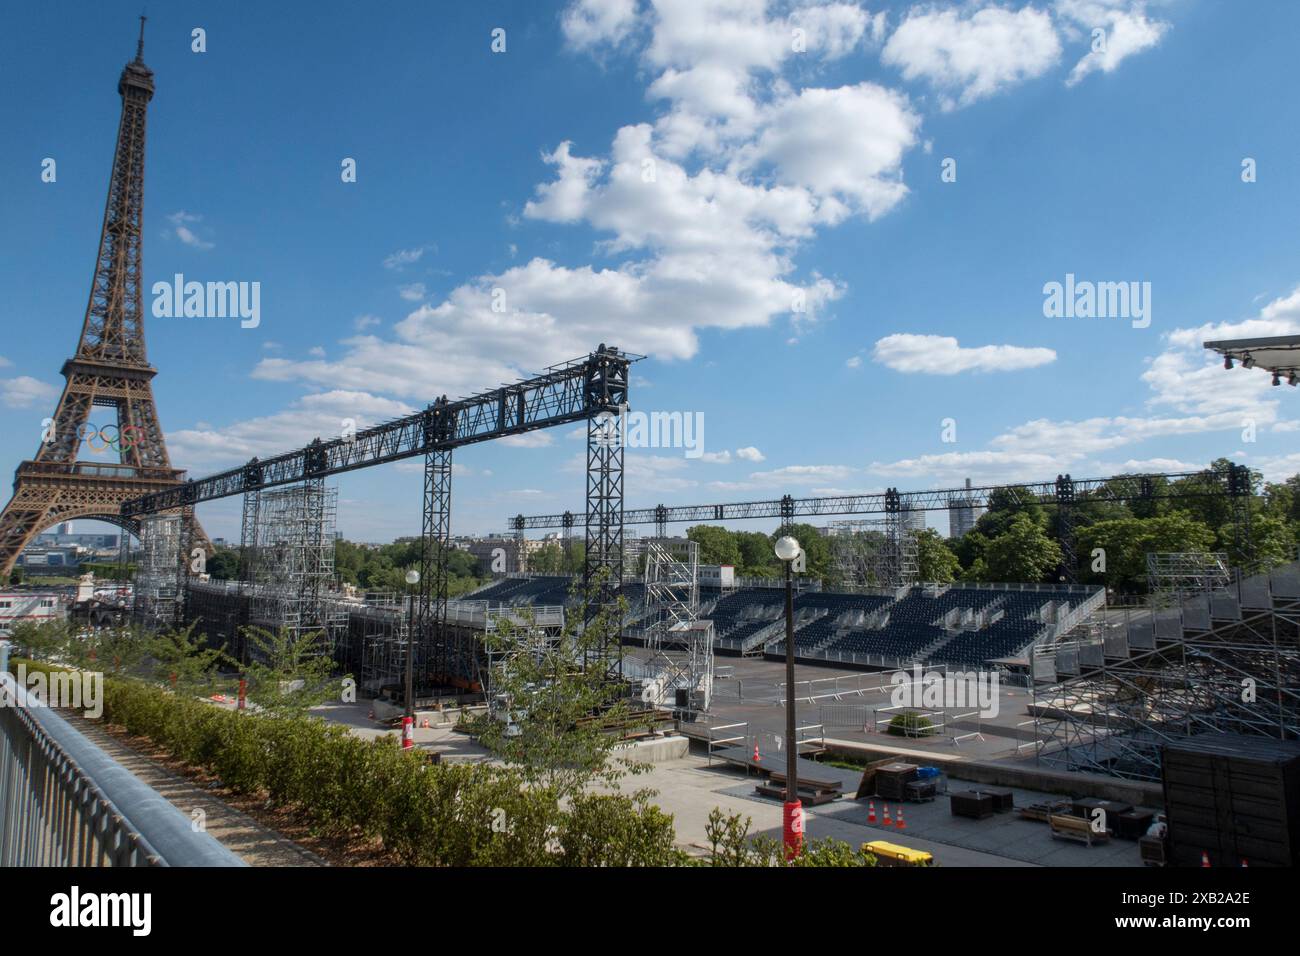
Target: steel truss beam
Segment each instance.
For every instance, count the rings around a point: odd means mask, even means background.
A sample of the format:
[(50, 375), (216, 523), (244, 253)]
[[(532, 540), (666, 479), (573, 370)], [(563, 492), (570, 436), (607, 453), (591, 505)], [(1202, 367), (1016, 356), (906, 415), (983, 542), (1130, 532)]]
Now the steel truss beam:
[[(797, 516), (888, 514), (892, 511), (947, 511), (954, 497), (969, 498), (971, 506), (987, 508), (996, 494), (1013, 503), (1047, 505), (1057, 503), (1058, 481), (904, 492), (892, 488), (878, 494), (761, 500), (757, 501), (671, 506), (624, 510), (624, 524), (647, 524), (779, 518), (785, 527)], [(1160, 500), (1227, 495), (1249, 497), (1250, 488), (1229, 487), (1228, 477), (1210, 471), (1189, 473), (1126, 475), (1087, 479), (1061, 478), (1071, 486), (1074, 506), (1091, 502)], [(523, 521), (527, 531), (562, 527), (562, 514), (524, 516)], [(1174, 488), (1173, 482), (1186, 482), (1182, 487)]]
[(253, 459), (244, 466), (125, 501), (120, 510), (128, 518), (245, 493), (249, 490), (289, 484), (311, 478), (321, 478), (384, 463), (408, 459), (438, 449), (449, 449), (584, 420), (602, 411), (614, 411), (599, 402), (589, 386), (593, 368), (626, 381), (628, 365), (641, 358), (604, 345), (586, 357), (552, 367), (537, 376), (470, 397), (441, 404), (452, 425), (444, 439), (433, 438), (434, 404), (412, 415), (359, 431), (352, 437), (323, 441), (318, 438), (305, 448), (264, 460)]

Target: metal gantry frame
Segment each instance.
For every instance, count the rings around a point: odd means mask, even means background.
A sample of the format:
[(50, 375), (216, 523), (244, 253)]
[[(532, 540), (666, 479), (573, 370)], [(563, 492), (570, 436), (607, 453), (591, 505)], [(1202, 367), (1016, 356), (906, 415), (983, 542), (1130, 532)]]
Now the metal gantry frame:
[[(379, 464), (425, 455), (422, 528), (420, 616), (417, 625), (424, 684), (472, 683), (476, 648), (465, 645), (464, 629), (447, 629), (447, 555), (450, 540), (451, 452), (458, 447), (580, 421), (588, 421), (584, 581), (591, 598), (584, 621), (590, 622), (602, 608), (615, 608), (622, 575), (624, 468), (621, 413), (628, 403), (629, 366), (642, 357), (602, 344), (587, 356), (554, 366), (536, 376), (461, 400), (441, 398), (418, 413), (329, 441), (317, 440), (296, 451), (262, 460), (255, 458), (243, 466), (127, 501), (120, 508), (124, 521), (234, 495), (245, 495), (245, 526), (241, 531), (241, 550), (246, 550), (251, 531), (264, 523), (268, 489), (312, 481)], [(619, 670), (618, 619), (614, 620), (605, 650)]]
[(585, 536), (583, 583), (586, 599), (583, 624), (585, 629), (600, 613), (608, 616), (607, 629), (599, 656), (610, 665), (618, 678), (622, 678), (621, 621), (617, 608), (624, 570), (624, 440), (622, 410), (628, 403), (629, 364), (595, 357), (586, 370), (584, 386), (588, 406), (602, 410), (587, 420)]
[[(787, 494), (779, 499), (627, 509), (623, 513), (624, 525), (653, 524), (665, 530), (668, 524), (779, 518), (781, 534), (800, 516), (880, 514), (898, 523), (890, 539), (899, 545), (894, 565), (901, 581), (914, 574), (913, 559), (903, 552), (907, 514), (914, 512), (948, 510), (956, 498), (965, 506), (987, 509), (995, 496), (1007, 504), (1057, 506), (1065, 577), (1072, 583), (1077, 575), (1077, 559), (1074, 534), (1074, 514), (1078, 507), (1104, 502), (1140, 502), (1221, 496), (1231, 502), (1234, 539), (1241, 555), (1252, 555), (1249, 502), (1253, 492), (1249, 468), (1233, 464), (1228, 470), (1179, 473), (1130, 474), (1076, 480), (1066, 473), (1053, 481), (901, 492), (893, 487), (873, 494), (795, 498)], [(563, 527), (563, 514), (545, 514), (514, 517), (512, 525), (524, 531)]]

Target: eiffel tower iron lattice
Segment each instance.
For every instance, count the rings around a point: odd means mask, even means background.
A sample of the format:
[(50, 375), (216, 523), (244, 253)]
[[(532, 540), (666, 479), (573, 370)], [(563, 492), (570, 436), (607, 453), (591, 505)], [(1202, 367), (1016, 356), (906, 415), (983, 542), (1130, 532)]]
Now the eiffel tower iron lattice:
[[(66, 382), (56, 411), (43, 430), (36, 455), (17, 467), (13, 496), (0, 515), (0, 574), (7, 578), (20, 552), (46, 527), (76, 518), (103, 520), (138, 536), (140, 519), (120, 514), (122, 502), (182, 483), (185, 472), (171, 467), (150, 383), (157, 370), (147, 362), (143, 326), (142, 230), (146, 111), (154, 92), (153, 72), (143, 62), (144, 17), (135, 59), (124, 67), (118, 85), (122, 109), (94, 275), (78, 348), (61, 370)], [(100, 434), (90, 420), (95, 408), (111, 409), (116, 416), (117, 463), (79, 460), (82, 442)], [(199, 524), (189, 517), (188, 540), (210, 552), (211, 547)]]

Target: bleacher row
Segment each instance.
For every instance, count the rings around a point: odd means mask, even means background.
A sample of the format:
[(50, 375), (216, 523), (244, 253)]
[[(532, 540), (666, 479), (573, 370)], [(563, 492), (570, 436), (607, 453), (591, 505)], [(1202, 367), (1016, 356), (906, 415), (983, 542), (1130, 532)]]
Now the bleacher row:
[[(990, 660), (1017, 655), (1045, 629), (1044, 605), (1055, 604), (1059, 615), (1078, 607), (1090, 595), (1067, 588), (1028, 590), (914, 586), (901, 596), (806, 591), (795, 596), (795, 646), (803, 656), (857, 655), (975, 667)], [(784, 592), (773, 588), (755, 588), (724, 592), (700, 588), (700, 616), (713, 620), (715, 639), (727, 647), (739, 648), (744, 641), (770, 627), (776, 651), (785, 652), (780, 623), (784, 612)], [(565, 577), (502, 578), (462, 598), (509, 605), (555, 605), (572, 603), (572, 581)], [(628, 583), (622, 588), (630, 609), (627, 625), (634, 628), (646, 615), (644, 585)]]

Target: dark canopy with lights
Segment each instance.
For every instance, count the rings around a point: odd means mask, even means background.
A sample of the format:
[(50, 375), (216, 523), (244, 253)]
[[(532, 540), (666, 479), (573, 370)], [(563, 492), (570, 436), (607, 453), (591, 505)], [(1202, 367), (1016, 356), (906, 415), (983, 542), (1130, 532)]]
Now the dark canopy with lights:
[(1273, 373), (1273, 385), (1279, 385), (1283, 380), (1295, 387), (1300, 381), (1300, 335), (1279, 336), (1231, 340), (1206, 341), (1204, 347), (1224, 355), (1224, 369), (1232, 369), (1235, 362), (1239, 362), (1246, 368), (1259, 368)]

